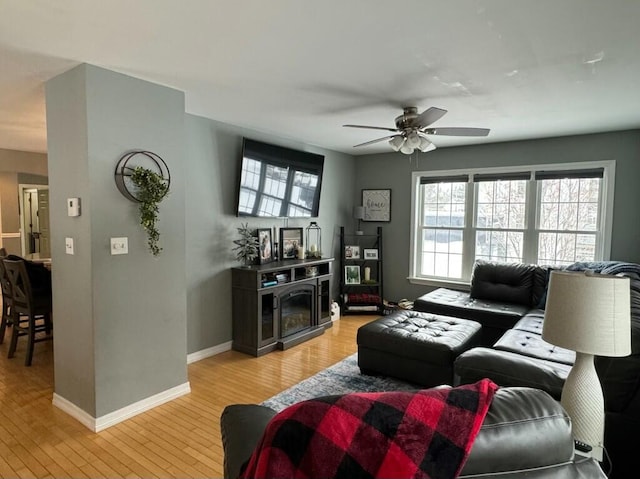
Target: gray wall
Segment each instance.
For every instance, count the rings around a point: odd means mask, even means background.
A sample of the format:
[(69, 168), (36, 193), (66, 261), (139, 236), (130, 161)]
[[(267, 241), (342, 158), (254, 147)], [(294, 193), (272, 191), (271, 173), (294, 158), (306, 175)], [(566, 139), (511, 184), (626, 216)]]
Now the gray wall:
[(0, 231), (3, 235), (2, 246), (7, 249), (8, 253), (18, 255), (22, 254), (20, 237), (11, 237), (19, 234), (20, 223), (18, 195), (18, 183), (33, 184), (47, 184), (47, 155), (43, 154), (3, 149), (0, 149), (0, 214), (1, 220)]
[[(193, 115), (185, 115), (187, 158), (186, 178), (187, 281), (188, 353), (194, 353), (232, 340), (231, 301), (231, 268), (239, 265), (232, 250), (232, 241), (238, 237), (236, 229), (241, 223), (248, 222), (250, 227), (307, 227), (309, 220), (271, 220), (235, 217), (235, 212), (239, 166), (243, 136), (288, 147), (325, 155), (325, 159), (319, 216), (316, 220), (322, 229), (322, 248), (325, 256), (336, 255), (339, 242), (336, 235), (340, 225), (351, 224), (352, 190), (355, 179), (355, 162), (353, 157), (254, 131), (246, 130)], [(337, 260), (334, 264), (335, 274), (339, 274), (339, 265)], [(339, 281), (334, 280), (334, 292)]]
[(25, 184), (44, 185), (48, 185), (48, 176), (44, 176), (27, 173), (18, 173), (17, 178), (18, 184)]
[[(188, 167), (184, 143), (184, 93), (88, 65), (81, 65), (47, 82), (46, 88), (51, 212), (54, 316), (55, 320), (55, 392), (93, 416), (99, 417), (187, 382), (186, 357), (185, 194), (185, 174)], [(164, 250), (158, 258), (147, 251), (146, 235), (139, 225), (136, 204), (123, 197), (114, 184), (114, 172), (117, 161), (126, 152), (133, 149), (147, 149), (160, 155), (167, 163), (172, 175), (171, 193), (160, 205), (160, 242)], [(110, 255), (110, 237), (129, 237), (129, 255)], [(82, 216), (67, 217), (65, 200), (70, 197), (81, 197)], [(75, 255), (65, 255), (64, 237), (75, 238)]]
[[(410, 284), (406, 278), (409, 274), (409, 262), (411, 175), (413, 171), (447, 170), (451, 169), (489, 167), (600, 160), (616, 160), (616, 176), (611, 259), (640, 262), (640, 249), (636, 240), (640, 237), (640, 217), (637, 212), (640, 201), (640, 130), (491, 144), (463, 147), (438, 149), (432, 152), (413, 155), (410, 161), (408, 156), (396, 153), (363, 156), (357, 157), (357, 176), (354, 201), (360, 202), (360, 189), (365, 188), (392, 188), (392, 222), (382, 223), (385, 248), (384, 257), (385, 297), (391, 301), (403, 298), (413, 299), (434, 288)], [(372, 227), (378, 224), (365, 223), (366, 227)]]
[(45, 154), (3, 149), (0, 148), (0, 172), (22, 172), (42, 176), (46, 176), (48, 172), (47, 165), (47, 155)]
[[(54, 288), (54, 312), (56, 319), (56, 393), (97, 417), (122, 407), (186, 380), (186, 353), (196, 353), (232, 340), (230, 268), (238, 265), (231, 249), (240, 223), (248, 221), (251, 227), (306, 227), (310, 221), (240, 219), (235, 216), (236, 189), (243, 136), (325, 155), (319, 224), (323, 232), (322, 246), (326, 256), (337, 255), (339, 226), (351, 223), (352, 187), (355, 177), (355, 158), (255, 131), (250, 131), (184, 113), (183, 94), (92, 66), (83, 65), (49, 82), (47, 86)], [(160, 223), (162, 255), (154, 259), (146, 250), (145, 236), (138, 224), (135, 205), (122, 197), (113, 184), (113, 170), (119, 157), (131, 148), (145, 148), (160, 154), (167, 161), (172, 175), (171, 195), (161, 204)], [(108, 243), (109, 236), (128, 236), (130, 253), (126, 256), (109, 256)], [(63, 208), (66, 197), (81, 197), (83, 214), (80, 218), (68, 218)], [(64, 237), (73, 236), (77, 247), (75, 256), (64, 255)]]

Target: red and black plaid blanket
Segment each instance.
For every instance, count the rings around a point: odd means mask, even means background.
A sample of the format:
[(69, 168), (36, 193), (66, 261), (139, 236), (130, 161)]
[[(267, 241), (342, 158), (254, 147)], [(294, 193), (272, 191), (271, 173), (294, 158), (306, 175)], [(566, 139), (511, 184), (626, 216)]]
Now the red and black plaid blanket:
[(412, 478), (450, 479), (458, 477), (490, 405), (497, 386), (487, 378), (474, 384), (451, 388), (373, 393), (357, 393), (319, 398), (295, 404), (276, 415), (268, 425), (262, 438), (241, 475), (244, 478)]

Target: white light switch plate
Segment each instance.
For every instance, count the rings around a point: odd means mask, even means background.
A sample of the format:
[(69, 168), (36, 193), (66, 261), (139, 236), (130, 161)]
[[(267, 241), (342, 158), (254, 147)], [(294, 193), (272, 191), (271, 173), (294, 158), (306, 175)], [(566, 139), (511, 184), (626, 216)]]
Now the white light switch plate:
[(67, 202), (68, 216), (73, 217), (75, 217), (80, 216), (81, 212), (80, 202), (80, 198), (67, 198)]
[(74, 242), (73, 238), (69, 237), (65, 237), (65, 250), (66, 254), (73, 255), (74, 255)]
[(113, 255), (128, 254), (128, 237), (116, 237), (111, 239), (111, 254)]

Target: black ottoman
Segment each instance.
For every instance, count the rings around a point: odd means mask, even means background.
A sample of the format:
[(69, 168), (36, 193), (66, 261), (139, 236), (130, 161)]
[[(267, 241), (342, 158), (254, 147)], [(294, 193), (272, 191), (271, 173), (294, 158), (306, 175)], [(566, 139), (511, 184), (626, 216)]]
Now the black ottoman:
[(475, 321), (415, 311), (399, 311), (371, 322), (359, 328), (357, 333), (358, 355), (358, 364), (362, 373), (395, 377), (426, 387), (432, 387), (443, 384), (453, 384), (453, 363), (458, 355), (476, 345), (480, 338), (481, 325)]

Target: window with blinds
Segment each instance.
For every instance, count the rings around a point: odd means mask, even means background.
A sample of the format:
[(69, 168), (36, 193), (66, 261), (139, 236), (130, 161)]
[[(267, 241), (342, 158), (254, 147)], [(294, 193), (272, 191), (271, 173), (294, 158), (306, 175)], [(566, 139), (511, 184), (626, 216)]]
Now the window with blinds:
[(421, 215), (419, 250), (420, 272), (426, 276), (454, 278), (462, 278), (463, 270), (463, 236), (466, 220), (466, 205), (468, 174), (449, 177), (422, 177), (420, 183), (420, 203)]
[(544, 171), (536, 172), (535, 177), (539, 191), (539, 214), (537, 220), (538, 247), (537, 262), (543, 264), (567, 265), (577, 261), (591, 261), (597, 258), (597, 244), (600, 219), (599, 213), (602, 194), (602, 179), (604, 175), (604, 168), (592, 170), (564, 171), (560, 172)]
[[(579, 261), (601, 260), (608, 256), (607, 246), (610, 242), (610, 221), (608, 230), (603, 228), (608, 198), (612, 198), (615, 162), (588, 163), (500, 170), (496, 168), (445, 172), (416, 172), (413, 177), (414, 219), (412, 242), (411, 279), (439, 279), (451, 281), (469, 281), (475, 259), (502, 262), (520, 262), (547, 265), (564, 265)], [(611, 195), (604, 195), (605, 190), (611, 190)]]

